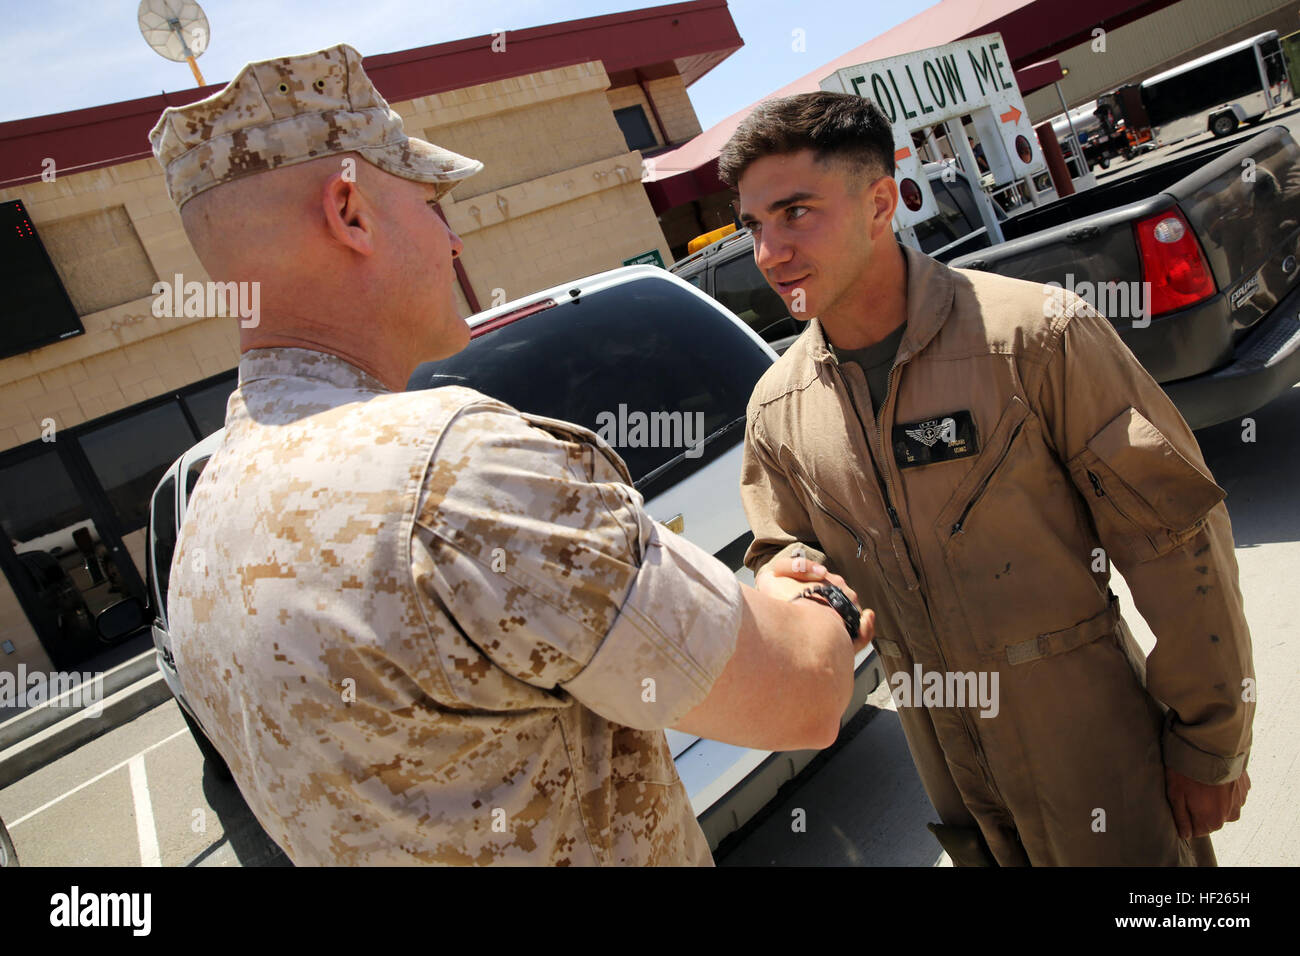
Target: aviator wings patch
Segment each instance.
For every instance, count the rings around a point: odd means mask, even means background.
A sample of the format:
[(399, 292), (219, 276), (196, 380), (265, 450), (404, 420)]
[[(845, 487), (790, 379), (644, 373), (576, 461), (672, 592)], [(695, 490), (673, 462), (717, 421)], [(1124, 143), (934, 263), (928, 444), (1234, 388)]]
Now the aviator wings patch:
[(893, 447), (896, 460), (900, 468), (915, 467), (977, 455), (979, 450), (977, 431), (970, 410), (962, 410), (928, 420), (895, 424), (892, 430)]

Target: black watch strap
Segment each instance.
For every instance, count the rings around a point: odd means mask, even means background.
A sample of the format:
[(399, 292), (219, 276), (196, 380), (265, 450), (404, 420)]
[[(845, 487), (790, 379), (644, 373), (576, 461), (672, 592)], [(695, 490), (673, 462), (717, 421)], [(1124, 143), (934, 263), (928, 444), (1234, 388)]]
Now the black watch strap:
[(814, 595), (823, 597), (830, 606), (840, 615), (843, 620), (851, 640), (856, 640), (859, 634), (860, 624), (860, 613), (853, 603), (842, 590), (832, 584), (825, 582), (800, 593), (794, 600), (805, 598), (811, 599)]

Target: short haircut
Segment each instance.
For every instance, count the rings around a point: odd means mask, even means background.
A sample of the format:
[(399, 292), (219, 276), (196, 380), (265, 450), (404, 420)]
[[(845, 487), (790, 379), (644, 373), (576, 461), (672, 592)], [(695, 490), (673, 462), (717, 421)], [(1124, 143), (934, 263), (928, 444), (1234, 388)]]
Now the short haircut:
[(889, 122), (879, 108), (870, 100), (854, 95), (818, 91), (768, 101), (761, 104), (743, 121), (721, 151), (718, 162), (719, 178), (733, 188), (749, 165), (764, 156), (788, 154), (811, 148), (817, 161), (839, 160), (857, 168), (862, 174), (893, 175), (895, 169), (893, 136)]

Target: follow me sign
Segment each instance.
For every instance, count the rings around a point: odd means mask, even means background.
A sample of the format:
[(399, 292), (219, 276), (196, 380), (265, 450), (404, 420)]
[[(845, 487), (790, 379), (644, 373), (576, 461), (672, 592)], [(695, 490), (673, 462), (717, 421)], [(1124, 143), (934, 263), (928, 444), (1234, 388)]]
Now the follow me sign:
[(994, 98), (1005, 98), (1005, 91), (1016, 90), (1015, 99), (1020, 98), (999, 37), (981, 37), (959, 43), (878, 61), (845, 71), (851, 92), (875, 100), (892, 123), (904, 122), (910, 129), (934, 124), (989, 105)]
[[(935, 200), (913, 143), (913, 133), (952, 122), (950, 133), (962, 142), (948, 144), (949, 152), (961, 158), (966, 152), (965, 140), (972, 132), (979, 141), (994, 182), (999, 186), (1041, 172), (1045, 166), (1000, 34), (994, 33), (840, 69), (820, 82), (822, 90), (855, 95), (874, 101), (891, 124), (895, 146), (895, 177), (901, 188), (911, 180), (913, 192), (921, 197), (921, 206), (899, 206), (895, 214), (895, 228), (912, 227), (936, 214)], [(971, 129), (964, 129), (959, 118), (970, 116)], [(935, 136), (944, 135), (944, 130), (935, 130)], [(979, 180), (972, 167), (972, 180)]]

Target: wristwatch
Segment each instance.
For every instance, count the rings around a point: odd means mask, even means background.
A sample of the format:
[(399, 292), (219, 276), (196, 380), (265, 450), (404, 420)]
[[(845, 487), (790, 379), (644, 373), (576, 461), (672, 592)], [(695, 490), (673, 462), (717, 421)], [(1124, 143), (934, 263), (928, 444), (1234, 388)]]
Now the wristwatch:
[(812, 599), (815, 595), (825, 599), (826, 603), (840, 615), (844, 622), (851, 641), (858, 638), (860, 626), (860, 612), (843, 591), (833, 584), (825, 582), (817, 586), (808, 589), (791, 600), (806, 598)]

